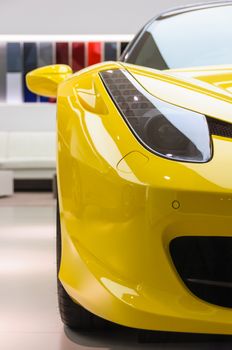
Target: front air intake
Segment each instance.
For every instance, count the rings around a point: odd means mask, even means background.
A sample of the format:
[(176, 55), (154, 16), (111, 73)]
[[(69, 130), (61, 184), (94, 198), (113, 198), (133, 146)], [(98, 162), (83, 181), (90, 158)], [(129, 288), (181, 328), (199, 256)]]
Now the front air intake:
[(185, 236), (183, 237), (178, 237), (171, 241), (170, 246), (170, 253), (177, 271), (183, 281), (192, 293), (198, 297), (210, 303), (225, 307), (232, 308), (232, 237)]

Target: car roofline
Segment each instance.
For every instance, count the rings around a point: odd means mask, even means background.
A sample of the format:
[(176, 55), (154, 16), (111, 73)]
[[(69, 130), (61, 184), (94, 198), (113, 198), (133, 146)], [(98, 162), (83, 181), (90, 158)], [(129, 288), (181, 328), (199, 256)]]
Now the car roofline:
[(195, 4), (191, 4), (184, 6), (180, 6), (172, 8), (169, 9), (162, 12), (157, 16), (150, 20), (149, 23), (154, 21), (155, 20), (160, 20), (177, 15), (189, 12), (205, 9), (217, 7), (230, 6), (232, 5), (232, 0), (226, 0), (222, 1), (218, 0), (219, 1), (212, 1), (199, 3)]
[(230, 6), (232, 5), (232, 0), (219, 0), (215, 1), (212, 1), (204, 2), (196, 4), (191, 4), (184, 6), (180, 6), (168, 9), (158, 14), (149, 20), (142, 28), (134, 38), (129, 44), (126, 49), (122, 54), (119, 61), (126, 62), (127, 57), (129, 53), (130, 54), (137, 43), (145, 31), (153, 22), (165, 19), (174, 16), (181, 14), (199, 10), (217, 7)]

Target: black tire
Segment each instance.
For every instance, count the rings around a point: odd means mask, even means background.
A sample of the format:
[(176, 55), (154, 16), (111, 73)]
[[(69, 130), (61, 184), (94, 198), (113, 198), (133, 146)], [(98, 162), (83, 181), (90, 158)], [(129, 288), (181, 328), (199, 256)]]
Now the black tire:
[(58, 274), (60, 266), (61, 258), (61, 232), (60, 221), (59, 204), (57, 198), (57, 237), (56, 241), (57, 253), (57, 282), (58, 300), (60, 315), (62, 320), (65, 325), (73, 329), (80, 330), (97, 330), (109, 328), (112, 328), (113, 323), (105, 320), (91, 313), (78, 304), (73, 301), (63, 287), (60, 281), (59, 282)]

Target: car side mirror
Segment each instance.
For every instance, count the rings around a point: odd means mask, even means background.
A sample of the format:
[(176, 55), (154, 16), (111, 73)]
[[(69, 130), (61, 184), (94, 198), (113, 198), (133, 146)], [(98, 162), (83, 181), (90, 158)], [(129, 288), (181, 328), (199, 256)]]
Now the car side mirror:
[(67, 65), (50, 65), (52, 66), (47, 66), (36, 69), (30, 72), (26, 76), (26, 83), (29, 90), (34, 93), (41, 96), (52, 97), (57, 97), (57, 89), (59, 84), (67, 78), (73, 73), (72, 68)]

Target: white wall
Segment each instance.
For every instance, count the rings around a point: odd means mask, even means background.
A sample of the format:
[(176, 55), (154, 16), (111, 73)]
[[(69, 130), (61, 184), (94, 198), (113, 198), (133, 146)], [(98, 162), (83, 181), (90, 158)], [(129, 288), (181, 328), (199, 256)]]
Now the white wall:
[(0, 0), (0, 34), (133, 34), (137, 32), (143, 24), (158, 13), (168, 8), (183, 5), (201, 2), (201, 0), (111, 0)]

